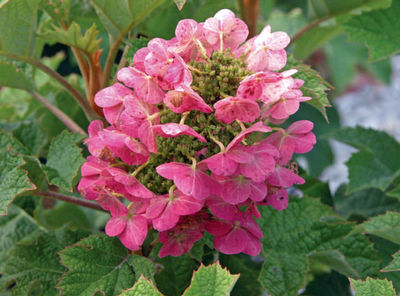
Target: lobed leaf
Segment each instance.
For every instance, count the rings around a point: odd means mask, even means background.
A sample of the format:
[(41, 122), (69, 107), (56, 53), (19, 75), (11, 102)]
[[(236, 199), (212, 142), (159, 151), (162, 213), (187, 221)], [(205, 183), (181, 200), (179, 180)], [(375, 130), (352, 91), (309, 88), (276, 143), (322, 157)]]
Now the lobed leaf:
[(130, 251), (122, 245), (117, 238), (111, 238), (105, 235), (93, 235), (82, 240), (76, 244), (65, 249), (60, 252), (62, 262), (69, 270), (61, 279), (57, 285), (64, 295), (79, 296), (92, 295), (98, 292), (104, 295), (115, 295), (132, 286), (136, 278), (142, 274), (147, 277), (152, 277), (155, 272), (155, 266), (151, 261), (146, 258), (135, 255), (130, 255)]
[(294, 59), (290, 56), (288, 56), (288, 61), (285, 67), (285, 70), (292, 69), (296, 69), (299, 71), (292, 77), (304, 80), (304, 85), (299, 89), (303, 92), (303, 96), (308, 96), (313, 99), (306, 102), (311, 105), (321, 112), (324, 117), (328, 121), (325, 107), (331, 107), (326, 93), (331, 87), (319, 74), (318, 72), (312, 69), (308, 66), (302, 64)]
[(393, 254), (393, 261), (381, 271), (386, 272), (400, 271), (400, 251), (396, 252), (398, 253)]
[(59, 294), (55, 287), (59, 278), (67, 269), (60, 264), (57, 252), (66, 246), (72, 244), (82, 237), (86, 233), (78, 232), (72, 232), (63, 229), (53, 232), (43, 233), (36, 239), (32, 241), (27, 241), (21, 242), (16, 245), (9, 251), (7, 261), (2, 270), (2, 276), (0, 280), (0, 286), (10, 286), (15, 284), (11, 291), (11, 296), (28, 295), (32, 295), (53, 296)]
[(0, 217), (0, 267), (5, 264), (8, 252), (16, 243), (24, 239), (31, 237), (37, 233), (38, 231), (42, 231), (35, 221), (23, 210), (17, 206), (11, 205), (8, 210), (8, 215)]
[(94, 6), (98, 15), (104, 26), (111, 35), (116, 38), (120, 35), (125, 35), (132, 29), (143, 21), (148, 15), (166, 0), (116, 0), (112, 1), (102, 0), (91, 0), (92, 5)]
[(151, 296), (162, 296), (162, 295), (157, 289), (151, 281), (142, 276), (141, 275), (138, 281), (137, 281), (133, 287), (125, 291), (121, 294), (118, 296), (144, 296), (142, 295)]
[(0, 86), (4, 86), (14, 88), (22, 89), (28, 91), (34, 91), (35, 87), (32, 81), (14, 64), (0, 60)]
[(373, 61), (388, 57), (400, 51), (400, 37), (398, 33), (400, 29), (400, 24), (398, 21), (398, 17), (400, 13), (400, 0), (393, 0), (391, 7), (381, 10), (377, 10), (357, 16), (353, 17), (343, 24), (344, 31), (349, 35), (350, 40), (356, 42), (364, 44), (369, 50), (369, 60)]
[(323, 18), (324, 19), (337, 16), (343, 14), (348, 13), (354, 10), (361, 11), (366, 11), (374, 9), (388, 8), (391, 4), (392, 0), (308, 0), (308, 11), (309, 19), (312, 20), (319, 18)]
[(394, 296), (396, 295), (391, 282), (385, 279), (384, 280), (374, 279), (369, 278), (365, 281), (361, 281), (352, 279), (350, 279), (351, 285), (355, 293), (355, 296), (369, 296), (373, 295), (380, 296)]
[[(35, 53), (35, 36), (37, 20), (37, 16), (39, 0), (8, 0), (0, 4), (0, 51), (3, 51), (18, 55), (32, 57)], [(0, 77), (4, 78), (2, 74)]]
[(96, 25), (94, 24), (88, 29), (85, 32), (82, 36), (82, 30), (79, 24), (73, 22), (66, 30), (59, 27), (53, 26), (53, 30), (48, 30), (42, 33), (41, 37), (47, 40), (51, 40), (57, 42), (73, 47), (80, 49), (88, 54), (92, 54), (98, 50), (102, 40), (98, 39), (99, 32), (96, 28)]
[(347, 192), (351, 193), (361, 189), (372, 188), (377, 188), (385, 191), (394, 180), (400, 171), (400, 143), (384, 132), (359, 127), (353, 128), (348, 127), (337, 131), (332, 134), (333, 138), (361, 150), (357, 153), (353, 154), (349, 161), (346, 163), (349, 169), (349, 184)]
[(262, 239), (262, 255), (266, 258), (259, 277), (260, 282), (270, 295), (296, 295), (301, 288), (305, 285), (306, 275), (310, 267), (310, 262), (314, 262), (342, 273), (347, 276), (360, 277), (376, 273), (379, 268), (379, 260), (373, 247), (366, 237), (359, 233), (354, 232), (352, 224), (345, 224), (333, 216), (331, 210), (316, 200), (306, 197), (300, 199), (291, 199), (288, 207), (285, 211), (279, 212), (269, 207), (262, 208), (262, 218), (260, 218), (259, 223), (264, 233), (264, 239)]
[(194, 272), (192, 279), (191, 285), (188, 287), (183, 295), (186, 296), (194, 296), (199, 295), (210, 296), (229, 295), (239, 276), (240, 275), (231, 275), (227, 269), (223, 269), (218, 262), (208, 266), (200, 265), (199, 269)]
[(64, 130), (60, 135), (53, 139), (50, 145), (46, 164), (44, 168), (49, 180), (49, 184), (58, 186), (69, 191), (73, 191), (73, 184), (74, 178), (78, 175), (78, 171), (80, 167), (85, 160), (81, 153), (81, 149), (75, 145), (76, 143), (82, 140), (83, 136), (79, 134), (73, 134)]
[(400, 245), (400, 213), (394, 212), (387, 212), (386, 214), (374, 217), (363, 223), (359, 226), (366, 232), (378, 236), (393, 242)]

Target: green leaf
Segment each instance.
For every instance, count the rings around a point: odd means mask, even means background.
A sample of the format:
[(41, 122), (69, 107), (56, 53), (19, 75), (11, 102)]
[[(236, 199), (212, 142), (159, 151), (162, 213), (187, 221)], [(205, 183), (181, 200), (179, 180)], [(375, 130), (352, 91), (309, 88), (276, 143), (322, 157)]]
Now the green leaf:
[(351, 12), (353, 10), (357, 10), (357, 12), (370, 10), (375, 9), (388, 8), (392, 1), (390, 0), (308, 0), (308, 14), (310, 20), (314, 20), (320, 18), (324, 19), (332, 17)]
[(174, 257), (169, 256), (157, 259), (157, 263), (161, 264), (165, 268), (159, 273), (155, 274), (155, 278), (157, 286), (161, 293), (170, 296), (181, 295), (188, 286), (190, 284), (190, 280), (194, 270), (199, 266), (198, 263), (187, 255), (182, 255), (184, 256)]
[[(27, 56), (31, 57), (34, 56), (35, 46), (35, 34), (36, 30), (38, 6), (39, 0), (9, 0), (0, 4), (0, 51), (4, 51), (23, 56)], [(1, 74), (0, 77), (4, 77)]]
[(185, 291), (184, 296), (195, 296), (199, 295), (210, 296), (225, 295), (229, 295), (239, 276), (240, 275), (231, 275), (227, 269), (223, 269), (218, 262), (208, 266), (200, 265), (199, 269), (194, 272), (191, 284)]
[(42, 128), (40, 124), (40, 120), (30, 120), (19, 123), (17, 127), (13, 129), (14, 136), (30, 150), (30, 154), (34, 155), (39, 156), (41, 150), (43, 146), (47, 144), (47, 134)]
[(61, 251), (60, 254), (62, 262), (69, 270), (61, 279), (57, 286), (62, 291), (63, 295), (79, 296), (82, 295), (94, 295), (97, 291), (104, 295), (115, 295), (132, 286), (136, 278), (142, 274), (147, 277), (151, 277), (155, 271), (154, 264), (148, 259), (135, 255), (130, 255), (129, 250), (122, 245), (117, 238), (111, 238), (105, 235), (93, 235)]
[(19, 243), (10, 250), (7, 261), (2, 271), (2, 277), (0, 280), (0, 286), (16, 284), (12, 289), (11, 296), (29, 295), (53, 296), (59, 294), (55, 287), (59, 278), (67, 269), (61, 265), (57, 252), (66, 246), (71, 244), (83, 237), (84, 233), (80, 232), (73, 232), (62, 230), (54, 232), (42, 233), (35, 241), (24, 241)]
[(333, 198), (334, 202), (334, 208), (337, 213), (346, 219), (359, 220), (363, 220), (377, 215), (384, 214), (387, 210), (396, 211), (400, 211), (400, 203), (395, 199), (390, 197), (380, 190), (379, 189), (371, 188), (363, 190), (360, 190), (350, 194), (346, 194), (346, 186), (342, 185), (336, 192)]
[(400, 200), (400, 184), (397, 185), (397, 186), (387, 193), (389, 197), (390, 196), (396, 198), (399, 200)]
[(29, 150), (20, 142), (10, 133), (0, 129), (0, 150), (3, 151), (8, 151), (12, 154), (25, 154), (29, 155)]
[(371, 243), (360, 233), (352, 232), (353, 226), (349, 224), (334, 223), (332, 211), (318, 201), (304, 196), (302, 199), (292, 198), (287, 209), (281, 212), (275, 210), (270, 207), (262, 207), (261, 212), (262, 216), (259, 220), (260, 226), (263, 230), (264, 236), (262, 240), (262, 254), (265, 259), (259, 278), (260, 282), (270, 295), (297, 295), (298, 290), (304, 286), (307, 272), (310, 267), (310, 262), (325, 266), (323, 270), (328, 272), (331, 268), (348, 276), (364, 277), (379, 270), (379, 261)]
[[(272, 11), (267, 19), (267, 22), (263, 23), (262, 26), (263, 27), (268, 24), (271, 26), (273, 32), (278, 31), (283, 31), (291, 36), (295, 34), (298, 30), (300, 28), (307, 22), (300, 8), (294, 8), (294, 9), (286, 13), (280, 10), (276, 9)], [(260, 8), (260, 13), (264, 14), (263, 13)], [(264, 1), (264, 3), (266, 2), (268, 1)]]
[(53, 26), (53, 30), (49, 30), (42, 33), (40, 36), (45, 39), (50, 40), (61, 43), (66, 45), (80, 49), (88, 54), (92, 54), (97, 51), (99, 47), (102, 40), (98, 38), (99, 31), (96, 29), (96, 25), (94, 24), (88, 29), (85, 32), (82, 36), (82, 30), (79, 24), (73, 22), (68, 28), (69, 29), (65, 30), (59, 27)]
[(257, 262), (250, 256), (242, 254), (232, 255), (227, 255), (220, 253), (219, 258), (222, 266), (227, 268), (230, 272), (236, 274), (241, 274), (235, 285), (230, 295), (233, 296), (239, 296), (243, 295), (250, 296), (257, 296), (261, 295), (264, 291), (260, 284), (256, 279), (258, 278), (261, 268), (261, 262)]
[(26, 77), (26, 76), (15, 64), (7, 62), (0, 60), (0, 86), (4, 86), (9, 87), (21, 89), (28, 91), (34, 91), (35, 87), (32, 81)]
[(52, 209), (47, 210), (40, 207), (35, 211), (34, 216), (37, 221), (42, 225), (48, 229), (54, 230), (61, 227), (65, 225), (72, 230), (77, 229), (82, 229), (91, 230), (91, 224), (86, 214), (82, 209), (82, 208), (76, 205), (67, 203), (60, 203)]
[(304, 65), (299, 62), (295, 60), (290, 56), (288, 56), (288, 61), (285, 67), (286, 70), (291, 69), (296, 69), (299, 71), (292, 77), (304, 80), (304, 85), (300, 89), (303, 93), (304, 96), (308, 96), (312, 98), (312, 100), (306, 102), (311, 105), (321, 112), (327, 121), (328, 120), (325, 108), (331, 106), (326, 93), (331, 87), (319, 74), (318, 72), (312, 69), (308, 66)]
[(392, 183), (400, 169), (400, 144), (385, 132), (357, 127), (355, 128), (344, 128), (332, 134), (333, 138), (339, 141), (360, 149), (360, 152), (353, 154), (347, 164), (349, 168), (349, 178), (350, 182), (347, 191), (350, 193), (359, 190), (373, 187), (384, 190)]
[(381, 271), (385, 272), (400, 271), (400, 251), (399, 251), (393, 255), (393, 261)]
[(17, 195), (27, 191), (36, 189), (36, 187), (29, 179), (26, 171), (21, 169), (21, 166), (25, 164), (24, 160), (21, 156), (17, 155), (13, 155), (6, 151), (0, 151), (0, 193), (1, 191), (0, 200), (0, 215), (7, 215), (7, 208), (13, 200)]
[(318, 48), (342, 32), (341, 26), (337, 24), (327, 26), (319, 26), (312, 29), (308, 31), (295, 41), (295, 48), (293, 54), (295, 58), (302, 60), (306, 59), (311, 54)]
[(375, 217), (372, 218), (360, 225), (361, 228), (368, 233), (381, 237), (400, 245), (400, 213), (392, 212), (387, 212), (386, 214)]
[(49, 184), (56, 185), (69, 191), (73, 191), (73, 184), (74, 178), (78, 175), (78, 171), (85, 159), (82, 156), (81, 149), (77, 147), (75, 143), (82, 141), (83, 136), (79, 134), (71, 134), (65, 130), (51, 142), (46, 164), (44, 168), (49, 180)]
[(101, 0), (91, 0), (92, 5), (94, 6), (99, 17), (108, 32), (115, 38), (120, 35), (125, 35), (132, 29), (143, 21), (148, 15), (166, 0), (117, 0), (113, 1)]
[(361, 281), (352, 279), (350, 279), (351, 285), (355, 293), (355, 296), (369, 296), (373, 295), (380, 296), (395, 296), (395, 292), (393, 288), (393, 286), (391, 282), (385, 279), (384, 280), (374, 279), (369, 278), (365, 281)]
[(186, 2), (186, 0), (174, 0), (174, 1), (176, 5), (179, 10), (183, 10), (182, 9)]
[(400, 13), (400, 0), (393, 0), (392, 6), (384, 10), (378, 10), (363, 14), (352, 18), (342, 25), (345, 31), (349, 36), (351, 41), (358, 42), (363, 44), (369, 48), (369, 60), (373, 61), (385, 58), (400, 51), (400, 37), (398, 33), (400, 29), (400, 24), (398, 21), (398, 16)]
[(162, 296), (162, 295), (157, 289), (151, 281), (141, 276), (138, 281), (137, 281), (133, 287), (125, 291), (121, 294), (118, 296), (145, 296), (143, 295), (150, 296)]
[(11, 205), (8, 211), (8, 215), (0, 217), (0, 268), (6, 262), (7, 254), (11, 247), (20, 241), (26, 238), (36, 235), (37, 231), (40, 229), (36, 222), (23, 210), (17, 206)]

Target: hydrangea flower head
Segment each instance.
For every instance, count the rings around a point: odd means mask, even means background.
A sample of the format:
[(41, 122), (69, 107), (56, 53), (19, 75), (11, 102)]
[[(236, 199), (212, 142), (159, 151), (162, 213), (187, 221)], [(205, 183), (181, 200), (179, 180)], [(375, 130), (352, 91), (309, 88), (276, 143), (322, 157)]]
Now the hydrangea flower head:
[(259, 206), (271, 206), (277, 210), (284, 210), (288, 204), (287, 186), (304, 183), (290, 162), (294, 153), (305, 153), (311, 150), (316, 141), (312, 132), (313, 124), (304, 120), (293, 123), (286, 129), (277, 126), (297, 111), (301, 102), (311, 99), (303, 96), (300, 88), (305, 81), (291, 77), (297, 70), (280, 71), (286, 64), (286, 47), (289, 43), (289, 36), (283, 32), (272, 32), (269, 25), (257, 36), (247, 41), (248, 31), (247, 25), (226, 8), (202, 23), (184, 19), (177, 24), (176, 37), (170, 40), (155, 38), (135, 54), (132, 66), (120, 69), (117, 74), (118, 82), (98, 92), (95, 97), (96, 104), (102, 108), (109, 126), (105, 127), (101, 121), (93, 121), (89, 127), (89, 138), (86, 142), (91, 155), (82, 167), (82, 178), (77, 189), (88, 199), (95, 200), (112, 215), (106, 226), (106, 233), (111, 236), (117, 236), (126, 247), (133, 250), (140, 249), (149, 231), (159, 231), (159, 241), (163, 244), (158, 256), (178, 256), (189, 251), (206, 231), (213, 235), (215, 248), (226, 254), (242, 253), (258, 255), (262, 233), (255, 220), (260, 217)]

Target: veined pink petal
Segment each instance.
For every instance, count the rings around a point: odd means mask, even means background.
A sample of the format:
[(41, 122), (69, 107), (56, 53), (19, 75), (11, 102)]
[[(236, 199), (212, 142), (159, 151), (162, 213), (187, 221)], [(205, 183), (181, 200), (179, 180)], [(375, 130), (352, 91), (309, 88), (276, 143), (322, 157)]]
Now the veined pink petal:
[(228, 124), (232, 123), (233, 121), (237, 119), (243, 122), (252, 122), (260, 116), (260, 112), (258, 104), (252, 100), (242, 99), (234, 97), (229, 97), (214, 103), (214, 108), (216, 109), (215, 114), (216, 118), (221, 122)]
[(259, 121), (237, 135), (231, 142), (227, 147), (227, 151), (231, 149), (238, 144), (248, 135), (254, 132), (265, 132), (263, 133), (270, 132), (271, 130), (271, 128), (267, 126), (266, 126), (260, 121)]
[(280, 187), (286, 187), (286, 188), (291, 186), (294, 184), (304, 184), (305, 180), (294, 173), (288, 169), (283, 167), (277, 166), (275, 170), (267, 179), (268, 182), (272, 185)]
[(242, 252), (246, 247), (248, 243), (249, 238), (247, 232), (240, 228), (236, 228), (238, 229), (234, 229), (226, 235), (224, 236), (216, 236), (214, 239), (214, 247), (221, 252), (225, 254), (234, 254)]
[(133, 217), (127, 221), (126, 227), (124, 231), (119, 235), (120, 240), (123, 245), (129, 249), (134, 250), (138, 250), (143, 243), (146, 237), (148, 228), (147, 227), (147, 220), (142, 216), (138, 215)]
[(196, 110), (207, 113), (212, 113), (213, 109), (205, 103), (203, 99), (195, 92), (185, 85), (181, 85), (178, 90), (172, 90), (167, 93), (164, 99), (164, 102), (166, 106), (176, 113), (182, 113), (188, 111)]
[(145, 102), (151, 104), (156, 104), (162, 101), (165, 95), (164, 91), (158, 86), (157, 82), (154, 78), (135, 68), (131, 67), (125, 67), (118, 71), (117, 76), (119, 80), (129, 87), (133, 87), (139, 98)]
[(127, 222), (123, 217), (111, 217), (111, 218), (107, 223), (105, 227), (105, 231), (107, 235), (112, 237), (121, 234), (125, 229)]
[(168, 124), (156, 125), (152, 127), (155, 134), (160, 136), (163, 137), (176, 137), (180, 135), (185, 135), (192, 136), (198, 139), (202, 142), (207, 142), (205, 138), (196, 132), (191, 128), (188, 126), (183, 124), (171, 123), (166, 123)]

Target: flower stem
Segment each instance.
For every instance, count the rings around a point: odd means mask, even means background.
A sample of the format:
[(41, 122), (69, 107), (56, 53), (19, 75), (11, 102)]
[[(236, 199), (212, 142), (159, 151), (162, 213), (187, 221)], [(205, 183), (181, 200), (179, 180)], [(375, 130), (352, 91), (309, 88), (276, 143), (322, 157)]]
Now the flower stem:
[(34, 66), (38, 68), (59, 82), (75, 99), (81, 106), (85, 113), (88, 119), (91, 120), (98, 118), (97, 114), (92, 110), (87, 100), (61, 75), (44, 64), (36, 60), (31, 58), (4, 52), (0, 52), (0, 56), (1, 56), (19, 61), (25, 62)]
[(43, 106), (51, 112), (61, 121), (73, 132), (76, 132), (81, 134), (85, 136), (87, 136), (86, 132), (78, 125), (66, 114), (58, 108), (50, 103), (42, 96), (38, 93), (34, 91), (30, 93), (34, 98), (40, 102)]
[(89, 208), (99, 211), (106, 212), (108, 212), (105, 210), (97, 204), (86, 200), (75, 197), (62, 194), (57, 192), (51, 191), (40, 191), (36, 193), (33, 195), (45, 197), (70, 203)]
[(319, 25), (319, 24), (327, 19), (327, 17), (323, 17), (325, 18), (321, 18), (317, 19), (310, 23), (306, 25), (302, 28), (291, 38), (290, 45), (297, 41), (299, 38), (313, 28)]

